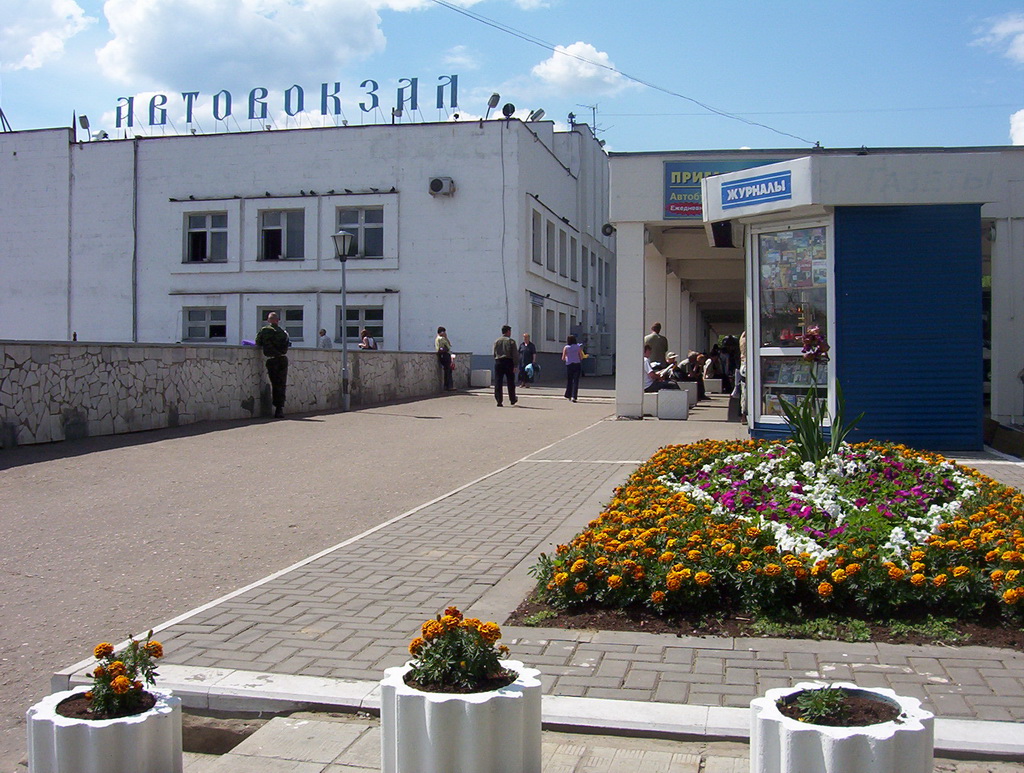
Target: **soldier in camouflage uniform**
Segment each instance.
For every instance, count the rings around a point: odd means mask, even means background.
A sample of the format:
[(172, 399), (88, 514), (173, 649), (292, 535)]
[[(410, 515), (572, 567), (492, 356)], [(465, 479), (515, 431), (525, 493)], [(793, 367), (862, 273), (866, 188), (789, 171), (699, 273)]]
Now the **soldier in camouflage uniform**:
[(256, 345), (262, 347), (264, 355), (267, 357), (266, 364), (268, 374), (272, 389), (272, 402), (275, 408), (274, 418), (280, 418), (284, 417), (283, 410), (285, 401), (288, 361), (286, 353), (291, 344), (287, 332), (278, 325), (279, 315), (274, 312), (270, 312), (267, 317), (267, 323), (257, 334), (255, 341)]

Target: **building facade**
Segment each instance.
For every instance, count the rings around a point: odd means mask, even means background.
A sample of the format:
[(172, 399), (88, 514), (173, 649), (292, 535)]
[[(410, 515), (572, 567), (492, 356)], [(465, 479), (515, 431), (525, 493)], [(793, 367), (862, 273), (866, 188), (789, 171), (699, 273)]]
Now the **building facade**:
[(829, 335), (832, 359), (816, 376), (818, 393), (834, 413), (837, 406), (837, 382), (841, 381), (848, 415), (866, 414), (853, 439), (869, 436), (944, 450), (981, 448), (985, 416), (1003, 424), (1024, 424), (1024, 322), (1019, 311), (1024, 299), (1024, 202), (1019, 181), (1024, 171), (1024, 147), (692, 152), (613, 154), (610, 217), (618, 232), (617, 412), (632, 417), (642, 412), (641, 337), (652, 321), (664, 321), (672, 347), (706, 350), (720, 335), (746, 333), (751, 433), (766, 438), (786, 431), (778, 403), (802, 398), (810, 385), (800, 355), (800, 336), (813, 325)]
[[(607, 347), (614, 324), (614, 255), (612, 238), (601, 233), (607, 219), (608, 156), (585, 124), (556, 132), (552, 123), (504, 120), (346, 127), (76, 142), (70, 129), (0, 133), (0, 174), (6, 194), (0, 205), (0, 265), (6, 289), (0, 297), (0, 339), (236, 344), (252, 339), (270, 310), (279, 312), (295, 346), (315, 347), (319, 328), (326, 329), (337, 346), (345, 335), (353, 347), (365, 327), (384, 350), (431, 351), (437, 325), (445, 325), (456, 351), (471, 351), (482, 368), (503, 323), (530, 334), (542, 352), (558, 353), (568, 332), (578, 332)], [(346, 320), (341, 319), (342, 269), (331, 236), (341, 228), (355, 235), (346, 266)]]

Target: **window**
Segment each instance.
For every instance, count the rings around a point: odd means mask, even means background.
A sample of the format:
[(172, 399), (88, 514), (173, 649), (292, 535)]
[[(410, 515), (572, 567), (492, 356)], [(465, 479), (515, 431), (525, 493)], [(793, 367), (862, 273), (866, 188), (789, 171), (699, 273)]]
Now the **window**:
[(218, 307), (214, 308), (183, 308), (184, 327), (182, 340), (202, 342), (225, 342), (227, 337), (226, 326), (226, 307)]
[(582, 287), (586, 288), (588, 286), (589, 278), (589, 269), (588, 250), (584, 247), (581, 251), (581, 281)]
[(577, 239), (574, 237), (570, 237), (570, 253), (571, 281), (578, 281), (578, 258)]
[(610, 260), (604, 262), (603, 268), (604, 274), (604, 286), (606, 295), (611, 295), (611, 283), (610, 264), (611, 266)]
[(275, 210), (260, 212), (260, 260), (301, 260), (304, 256), (304, 245), (305, 239), (304, 228), (305, 212), (301, 210)]
[(556, 259), (555, 250), (555, 225), (551, 222), (546, 223), (546, 265), (548, 270), (555, 271), (556, 267), (555, 263)]
[(605, 278), (604, 271), (603, 272), (604, 264), (603, 259), (598, 258), (597, 263), (598, 294), (603, 296), (606, 290), (604, 282)]
[(337, 209), (337, 215), (338, 230), (344, 230), (354, 235), (348, 256), (367, 258), (384, 258), (384, 211), (383, 207)]
[(341, 321), (341, 310), (339, 306), (338, 311), (338, 333), (337, 340), (341, 340), (341, 334), (343, 330), (348, 342), (357, 343), (361, 340), (360, 331), (365, 328), (371, 336), (381, 348), (384, 338), (384, 307), (346, 307), (346, 318), (344, 326)]
[(560, 312), (558, 316), (559, 332), (558, 340), (561, 342), (565, 342), (567, 335), (567, 315)]
[(543, 249), (543, 224), (542, 217), (540, 212), (534, 211), (532, 215), (532, 258), (533, 262), (539, 265), (543, 265), (543, 259), (542, 255)]
[(269, 313), (276, 312), (280, 318), (279, 326), (287, 332), (291, 342), (303, 341), (303, 329), (304, 311), (302, 307), (258, 307), (257, 330), (265, 325)]
[(564, 277), (568, 276), (567, 259), (567, 236), (565, 231), (561, 230), (559, 232), (559, 274)]
[(546, 328), (545, 332), (546, 340), (551, 341), (556, 341), (555, 318), (555, 311), (550, 309), (546, 311)]
[(227, 258), (227, 213), (223, 212), (216, 213), (192, 214), (186, 214), (186, 231), (185, 262), (191, 263), (198, 262), (225, 262)]

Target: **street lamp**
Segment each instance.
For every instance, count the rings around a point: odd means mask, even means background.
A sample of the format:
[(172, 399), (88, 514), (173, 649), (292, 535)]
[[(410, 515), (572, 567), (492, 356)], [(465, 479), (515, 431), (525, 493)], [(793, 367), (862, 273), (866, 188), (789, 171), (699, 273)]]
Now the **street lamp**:
[(341, 277), (341, 332), (342, 354), (342, 410), (348, 412), (350, 405), (349, 378), (348, 365), (347, 324), (346, 283), (346, 262), (354, 235), (344, 230), (340, 230), (331, 236), (335, 244), (336, 257), (341, 263), (342, 270)]

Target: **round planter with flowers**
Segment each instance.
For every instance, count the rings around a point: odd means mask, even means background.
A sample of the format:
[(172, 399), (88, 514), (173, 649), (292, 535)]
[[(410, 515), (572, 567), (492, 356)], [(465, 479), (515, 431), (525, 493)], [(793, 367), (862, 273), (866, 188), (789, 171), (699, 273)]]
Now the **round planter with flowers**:
[(501, 633), (498, 625), (464, 617), (452, 606), (442, 615), (423, 624), (421, 637), (415, 638), (409, 648), (414, 659), (404, 666), (386, 669), (381, 685), (381, 718), (382, 770), (386, 773), (538, 773), (541, 769), (541, 684), (538, 670), (525, 667), (519, 662), (498, 658), (508, 653), (507, 648), (494, 646)]
[(162, 645), (148, 637), (143, 643), (131, 639), (123, 650), (117, 652), (106, 641), (96, 647), (94, 653), (99, 662), (92, 673), (93, 684), (49, 695), (27, 711), (27, 727), (29, 770), (33, 773), (180, 773), (182, 769), (182, 733), (180, 700), (167, 692), (143, 688), (153, 684), (156, 673), (153, 660), (162, 656)]
[[(898, 695), (892, 690), (881, 688), (861, 688), (851, 683), (799, 683), (794, 687), (768, 690), (764, 696), (751, 701), (750, 773), (884, 773), (889, 770), (904, 773), (932, 773), (934, 746), (933, 714), (923, 709), (917, 699)], [(841, 712), (847, 699), (852, 699), (865, 707), (866, 718), (860, 721), (872, 723), (854, 726), (844, 721)], [(839, 714), (829, 717), (828, 698), (837, 700)], [(872, 719), (874, 711), (881, 715)]]

